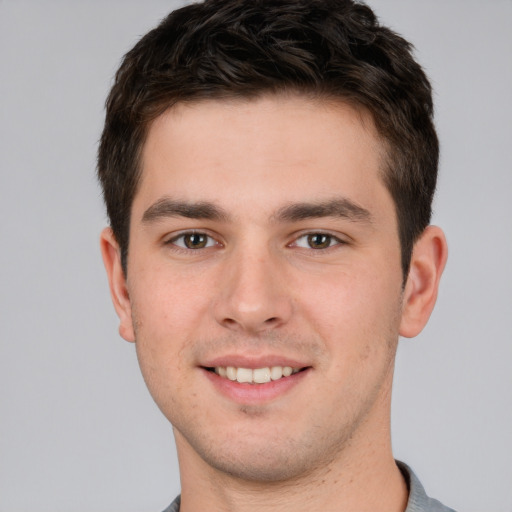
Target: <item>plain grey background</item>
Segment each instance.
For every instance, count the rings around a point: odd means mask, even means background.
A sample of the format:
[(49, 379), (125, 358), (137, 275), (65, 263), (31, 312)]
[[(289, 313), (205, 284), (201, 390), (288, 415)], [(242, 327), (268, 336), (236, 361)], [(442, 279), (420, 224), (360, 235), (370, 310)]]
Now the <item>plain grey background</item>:
[[(98, 235), (106, 220), (95, 176), (95, 154), (103, 120), (103, 103), (122, 55), (178, 3), (170, 1), (116, 1), (0, 0), (0, 231), (0, 511), (80, 512), (159, 511), (180, 491), (171, 429), (151, 400), (139, 374), (133, 346), (120, 340), (99, 253)], [(435, 205), (435, 222), (445, 228), (451, 253), (436, 309), (426, 330), (414, 340), (401, 340), (397, 364), (393, 408), (393, 439), (396, 456), (408, 462), (419, 475), (430, 494), (463, 512), (512, 512), (512, 108), (512, 2), (508, 0), (374, 0), (370, 2), (382, 20), (416, 44), (418, 60), (424, 65), (436, 90), (437, 124), (442, 146), (439, 191)]]

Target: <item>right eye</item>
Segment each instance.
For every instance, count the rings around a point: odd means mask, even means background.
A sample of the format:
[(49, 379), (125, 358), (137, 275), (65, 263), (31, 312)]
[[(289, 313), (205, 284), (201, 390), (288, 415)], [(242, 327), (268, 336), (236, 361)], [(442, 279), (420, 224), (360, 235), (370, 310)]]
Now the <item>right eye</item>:
[(215, 246), (217, 243), (213, 238), (206, 234), (201, 232), (186, 232), (188, 233), (183, 233), (169, 240), (167, 243), (174, 245), (182, 249), (195, 250), (202, 249)]

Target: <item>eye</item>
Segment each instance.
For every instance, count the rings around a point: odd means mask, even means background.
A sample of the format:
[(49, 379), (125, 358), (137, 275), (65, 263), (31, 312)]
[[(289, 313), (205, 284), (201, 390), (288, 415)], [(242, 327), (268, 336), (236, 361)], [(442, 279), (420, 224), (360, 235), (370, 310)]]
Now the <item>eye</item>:
[(200, 232), (190, 232), (186, 233), (183, 233), (171, 239), (166, 243), (172, 244), (180, 248), (184, 249), (195, 250), (202, 249), (215, 246), (217, 243), (213, 238), (204, 233)]
[(322, 249), (326, 249), (336, 245), (344, 243), (338, 238), (328, 234), (319, 232), (320, 233), (311, 233), (300, 236), (292, 245), (303, 248), (319, 250)]

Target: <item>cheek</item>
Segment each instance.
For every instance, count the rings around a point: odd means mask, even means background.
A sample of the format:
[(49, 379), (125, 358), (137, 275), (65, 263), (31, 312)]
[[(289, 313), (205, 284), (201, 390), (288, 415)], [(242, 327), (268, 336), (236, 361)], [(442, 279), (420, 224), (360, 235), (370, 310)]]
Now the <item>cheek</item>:
[(137, 355), (143, 376), (151, 392), (159, 375), (175, 376), (177, 364), (182, 364), (177, 356), (183, 345), (181, 340), (185, 336), (186, 314), (191, 314), (191, 309), (187, 306), (180, 290), (161, 274), (139, 272), (137, 279), (137, 284), (130, 289), (130, 298), (132, 306), (132, 317), (135, 333)]
[(136, 326), (147, 335), (151, 332), (151, 337), (156, 343), (162, 337), (173, 337), (179, 334), (180, 338), (186, 338), (190, 330), (198, 327), (208, 306), (209, 294), (206, 288), (204, 279), (199, 275), (194, 276), (170, 269), (156, 267), (150, 272), (139, 272), (137, 279), (137, 285), (129, 292), (137, 321)]
[(303, 313), (333, 351), (343, 350), (346, 354), (352, 353), (357, 357), (366, 358), (384, 342), (389, 342), (398, 337), (401, 288), (401, 279), (389, 279), (389, 272), (377, 272), (373, 269), (367, 270), (361, 269), (357, 272), (332, 273), (329, 280), (317, 280), (301, 283), (301, 292)]
[(188, 373), (185, 369), (190, 365), (190, 358), (186, 356), (186, 319), (182, 316), (186, 309), (182, 307), (182, 302), (174, 300), (173, 293), (170, 297), (166, 291), (154, 286), (147, 289), (153, 291), (147, 295), (136, 295), (133, 300), (133, 317), (136, 341), (135, 346), (140, 369), (147, 387), (153, 399), (167, 418), (171, 420), (180, 408), (179, 399), (185, 397), (187, 388), (186, 381)]

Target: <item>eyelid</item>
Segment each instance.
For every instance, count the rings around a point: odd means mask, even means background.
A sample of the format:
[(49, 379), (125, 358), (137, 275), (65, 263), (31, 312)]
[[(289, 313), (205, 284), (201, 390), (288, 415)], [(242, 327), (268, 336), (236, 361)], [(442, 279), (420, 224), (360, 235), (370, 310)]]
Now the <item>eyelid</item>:
[[(312, 250), (316, 252), (326, 251), (342, 245), (345, 245), (349, 243), (347, 239), (343, 237), (338, 234), (334, 234), (328, 231), (319, 229), (321, 230), (310, 230), (301, 232), (295, 236), (292, 242), (287, 246), (292, 247), (297, 247), (303, 249)], [(315, 249), (311, 247), (304, 247), (297, 245), (297, 241), (301, 239), (306, 238), (312, 235), (324, 235), (330, 237), (334, 243), (325, 248), (319, 248)]]
[[(176, 232), (169, 235), (164, 238), (163, 243), (166, 246), (172, 246), (174, 251), (193, 252), (211, 248), (216, 246), (221, 247), (225, 246), (219, 239), (219, 237), (214, 235), (207, 230), (201, 229), (188, 229), (182, 231)], [(292, 241), (287, 246), (302, 249), (314, 250), (316, 252), (326, 251), (333, 248), (350, 243), (347, 237), (336, 234), (326, 230), (319, 229), (303, 231), (294, 235)], [(312, 235), (324, 235), (330, 237), (333, 243), (324, 249), (319, 248), (315, 249), (311, 247), (302, 247), (296, 244), (298, 241)], [(209, 239), (205, 247), (194, 249), (189, 248), (184, 245), (179, 245), (176, 242), (188, 235), (195, 235), (203, 235)]]
[[(194, 229), (188, 229), (173, 234), (165, 238), (163, 242), (165, 246), (172, 246), (173, 250), (179, 251), (190, 252), (194, 252), (206, 249), (209, 249), (216, 246), (222, 246), (223, 244), (214, 236), (206, 230)], [(182, 239), (188, 235), (203, 235), (209, 239), (206, 246), (201, 248), (193, 249), (189, 248), (184, 245), (178, 245), (176, 242), (177, 240)], [(210, 240), (214, 242), (213, 244), (210, 244)]]

